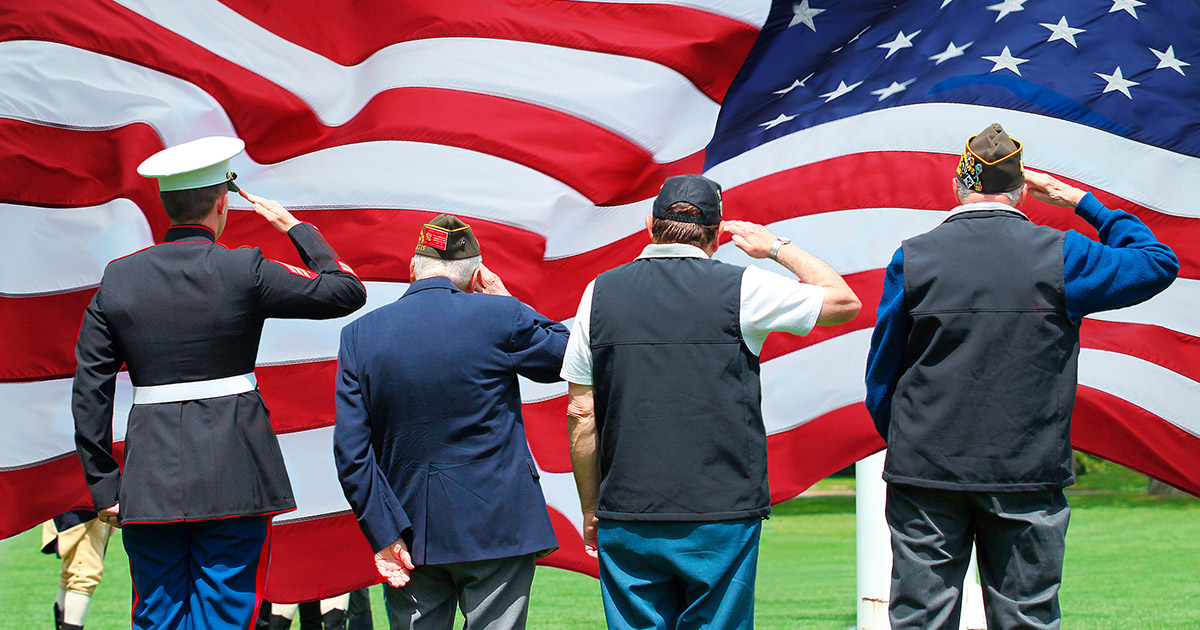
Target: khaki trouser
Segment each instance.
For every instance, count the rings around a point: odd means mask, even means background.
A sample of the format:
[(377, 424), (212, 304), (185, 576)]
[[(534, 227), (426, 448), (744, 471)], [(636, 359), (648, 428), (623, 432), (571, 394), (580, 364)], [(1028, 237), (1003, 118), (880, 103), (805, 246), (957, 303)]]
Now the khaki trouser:
[(92, 596), (103, 575), (105, 551), (112, 527), (95, 518), (59, 533), (51, 520), (43, 524), (43, 542), (48, 543), (50, 539), (57, 537), (57, 547), (62, 563), (59, 587), (66, 591)]

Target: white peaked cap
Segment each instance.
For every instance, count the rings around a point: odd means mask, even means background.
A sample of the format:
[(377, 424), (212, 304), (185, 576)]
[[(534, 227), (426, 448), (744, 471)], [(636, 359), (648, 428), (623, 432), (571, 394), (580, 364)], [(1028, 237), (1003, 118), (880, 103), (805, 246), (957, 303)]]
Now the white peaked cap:
[(245, 146), (244, 140), (230, 137), (210, 136), (167, 148), (149, 157), (139, 165), (137, 170), (140, 176), (157, 179), (162, 192), (200, 188), (230, 181), (234, 177), (230, 172), (230, 159), (242, 152)]

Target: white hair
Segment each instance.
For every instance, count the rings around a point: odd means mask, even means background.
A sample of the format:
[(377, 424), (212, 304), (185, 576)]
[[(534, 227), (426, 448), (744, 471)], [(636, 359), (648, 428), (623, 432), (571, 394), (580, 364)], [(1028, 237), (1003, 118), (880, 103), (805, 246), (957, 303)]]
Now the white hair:
[(471, 280), (474, 273), (481, 265), (481, 255), (463, 259), (447, 260), (420, 255), (413, 255), (413, 281), (433, 276), (444, 276), (449, 278), (456, 286), (465, 291), (470, 289)]
[(1023, 184), (1012, 190), (1006, 191), (999, 193), (980, 193), (967, 187), (961, 180), (955, 178), (957, 183), (957, 198), (960, 203), (965, 203), (965, 200), (972, 194), (990, 194), (1003, 195), (1007, 197), (1011, 206), (1015, 207), (1019, 204), (1024, 188)]

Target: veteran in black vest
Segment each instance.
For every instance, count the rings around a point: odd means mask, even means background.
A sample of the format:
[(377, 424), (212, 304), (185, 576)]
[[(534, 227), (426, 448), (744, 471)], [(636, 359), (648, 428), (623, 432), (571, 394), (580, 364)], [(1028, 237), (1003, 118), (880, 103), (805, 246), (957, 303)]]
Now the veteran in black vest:
[[(1179, 261), (1134, 215), (1105, 208), (1095, 197), (1046, 175), (1022, 169), (1022, 146), (995, 123), (967, 141), (953, 183), (959, 206), (934, 230), (904, 241), (888, 266), (868, 360), (866, 405), (888, 447), (883, 477), (888, 483), (886, 511), (894, 553), (889, 613), (893, 630), (959, 628), (962, 586), (973, 544), (977, 549), (987, 622), (990, 630), (1060, 627), (1058, 598), (1069, 510), (1063, 489), (1075, 481), (1071, 464), (1070, 421), (1076, 394), (1080, 320), (1089, 313), (1136, 304), (1165, 289), (1175, 278)], [(1040, 201), (1070, 209), (1097, 229), (1102, 241), (1033, 224), (1018, 208), (1027, 192)]]
[[(569, 430), (573, 468), (584, 515), (584, 542), (599, 555), (602, 593), (609, 628), (752, 628), (756, 565), (761, 521), (770, 511), (758, 357), (768, 333), (775, 331), (804, 335), (816, 325), (836, 325), (852, 319), (861, 307), (857, 298), (833, 268), (758, 224), (722, 220), (721, 188), (714, 182), (698, 175), (667, 178), (645, 223), (653, 243), (635, 260), (601, 275), (584, 290), (561, 373), (569, 383)], [(754, 258), (773, 258), (796, 277), (790, 278), (755, 267), (744, 268), (710, 260), (723, 230), (732, 234), (735, 245)]]
[[(217, 629), (250, 628), (266, 573), (269, 517), (296, 508), (283, 458), (253, 374), (264, 319), (275, 317), (319, 319), (345, 316), (365, 304), (365, 288), (312, 224), (301, 223), (276, 202), (246, 194), (256, 212), (291, 239), (308, 270), (265, 259), (258, 248), (227, 249), (215, 242), (225, 226), (233, 174), (228, 171), (230, 159), (245, 146), (236, 138), (209, 137), (163, 150), (139, 165), (139, 174), (159, 179), (162, 203), (172, 222), (161, 243), (110, 263), (84, 316), (78, 341), (72, 400), (78, 453), (100, 519), (122, 527), (135, 595), (131, 621), (134, 629), (206, 628)], [(113, 454), (113, 405), (115, 381), (124, 366), (135, 389), (125, 437), (124, 464), (120, 468)]]
[(410, 266), (411, 286), (400, 299), (367, 314), (343, 328), (338, 360), (337, 415), (334, 437), (335, 460), (342, 488), (375, 555), (376, 566), (388, 582), (385, 592), (392, 629), (451, 630), (460, 608), (469, 628), (512, 630), (524, 629), (536, 559), (557, 548), (536, 466), (524, 435), (519, 375), (537, 382), (557, 382), (569, 331), (511, 296), (498, 276), (483, 266), (480, 245), (469, 226), (451, 215), (439, 215), (423, 227)]

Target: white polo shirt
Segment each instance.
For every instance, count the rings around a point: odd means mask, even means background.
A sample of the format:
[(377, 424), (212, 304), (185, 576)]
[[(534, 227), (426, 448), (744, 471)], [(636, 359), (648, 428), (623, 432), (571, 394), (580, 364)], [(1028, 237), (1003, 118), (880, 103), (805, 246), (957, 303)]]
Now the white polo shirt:
[[(824, 299), (824, 287), (804, 284), (795, 279), (751, 266), (745, 268), (741, 281), (740, 310), (740, 327), (744, 342), (752, 354), (759, 355), (766, 338), (770, 332), (784, 332), (799, 335), (807, 335), (816, 324)], [(568, 382), (583, 385), (593, 385), (593, 361), (590, 345), (590, 318), (594, 280), (585, 288), (571, 331), (560, 376)], [(679, 257), (708, 258), (704, 251), (695, 246), (683, 244), (651, 244), (644, 249), (639, 258), (668, 258)]]

